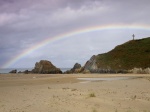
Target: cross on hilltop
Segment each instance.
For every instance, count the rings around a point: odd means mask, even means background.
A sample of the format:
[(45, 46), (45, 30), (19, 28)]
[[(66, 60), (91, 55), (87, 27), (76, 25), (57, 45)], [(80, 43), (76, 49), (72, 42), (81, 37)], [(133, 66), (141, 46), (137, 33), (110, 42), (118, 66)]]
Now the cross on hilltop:
[(135, 35), (133, 34), (132, 36), (134, 41), (134, 39)]

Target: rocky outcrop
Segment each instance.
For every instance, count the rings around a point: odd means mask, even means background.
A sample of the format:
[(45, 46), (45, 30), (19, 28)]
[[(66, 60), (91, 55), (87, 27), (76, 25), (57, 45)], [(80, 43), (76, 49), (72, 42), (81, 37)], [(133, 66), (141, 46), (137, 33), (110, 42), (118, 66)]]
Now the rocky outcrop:
[(81, 73), (83, 71), (83, 67), (82, 69), (81, 64), (77, 63), (76, 62), (72, 69), (68, 70), (65, 72), (63, 72), (67, 74), (76, 73)]
[(129, 70), (129, 73), (138, 74), (150, 74), (150, 68), (144, 68), (146, 69), (139, 68), (135, 68), (131, 70)]
[(10, 73), (17, 73), (17, 70), (16, 69), (9, 72)]
[(77, 69), (75, 69), (73, 73), (82, 73), (83, 69), (83, 67)]
[(17, 72), (20, 74), (22, 73), (23, 74), (27, 74), (32, 73), (32, 71), (26, 70), (24, 71), (23, 72), (21, 71)]
[(149, 73), (149, 69), (144, 69), (150, 67), (150, 37), (145, 38), (136, 40), (133, 40), (126, 42), (123, 44), (117, 46), (109, 52), (96, 55), (92, 56), (90, 60), (88, 61), (87, 62), (84, 67), (85, 70), (89, 70), (92, 73), (127, 73), (129, 69), (130, 70), (134, 68), (136, 68), (131, 72), (138, 73)]
[(98, 69), (96, 62), (96, 56), (94, 55), (89, 59), (91, 60), (88, 60), (84, 66), (84, 70), (89, 70), (89, 71)]
[(41, 62), (36, 62), (34, 69), (33, 68), (32, 73), (46, 74), (59, 74), (63, 72), (58, 68), (56, 68), (50, 61), (44, 60), (39, 61)]
[(81, 73), (85, 74), (89, 74), (92, 73), (88, 70), (85, 70)]
[(63, 73), (65, 74), (70, 74), (74, 73), (70, 70), (68, 70)]
[(127, 71), (125, 70), (119, 69), (121, 70), (113, 70), (109, 67), (103, 68), (99, 68), (97, 64), (97, 56), (93, 55), (90, 59), (90, 60), (87, 61), (83, 68), (85, 73), (127, 73)]
[(77, 63), (73, 66), (72, 70), (75, 71), (76, 69), (80, 69), (81, 67), (82, 66), (78, 63)]
[(31, 72), (27, 70), (26, 70), (22, 73), (28, 74), (29, 73)]
[(102, 73), (106, 71), (106, 70), (99, 69), (97, 66), (96, 60), (96, 56), (94, 55), (90, 58), (91, 59), (87, 61), (83, 68), (84, 70), (83, 74), (84, 73), (100, 73), (101, 72)]
[(145, 70), (144, 68), (144, 72), (147, 74), (150, 74), (150, 68), (146, 68)]
[(80, 73), (82, 68), (81, 65), (82, 64), (76, 63), (75, 64), (71, 70), (69, 70), (73, 73)]

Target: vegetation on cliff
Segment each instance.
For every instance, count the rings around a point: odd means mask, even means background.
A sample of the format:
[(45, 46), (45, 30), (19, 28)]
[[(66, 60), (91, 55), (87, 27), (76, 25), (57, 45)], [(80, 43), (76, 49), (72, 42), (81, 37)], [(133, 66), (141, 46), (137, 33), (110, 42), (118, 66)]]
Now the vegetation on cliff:
[(150, 37), (147, 38), (146, 38), (135, 40), (131, 40), (121, 45), (116, 46), (115, 48), (107, 53), (97, 55), (96, 58), (96, 63), (98, 67), (98, 68), (105, 69), (116, 69), (114, 70), (127, 69), (125, 70), (136, 68), (134, 67), (141, 68), (145, 68), (150, 67)]

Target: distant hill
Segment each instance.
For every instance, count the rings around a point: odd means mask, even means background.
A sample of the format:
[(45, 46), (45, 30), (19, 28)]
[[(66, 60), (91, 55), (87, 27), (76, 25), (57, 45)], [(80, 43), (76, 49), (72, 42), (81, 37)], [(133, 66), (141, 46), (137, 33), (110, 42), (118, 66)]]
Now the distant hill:
[(133, 69), (134, 67), (141, 68), (145, 68), (150, 67), (150, 37), (145, 38), (136, 40), (131, 40), (121, 45), (116, 46), (115, 48), (107, 53), (101, 54), (95, 55), (97, 56), (92, 56), (92, 58), (85, 64), (84, 68), (87, 69), (93, 69), (92, 67), (94, 67), (94, 69), (106, 69), (119, 70), (123, 69), (126, 70)]

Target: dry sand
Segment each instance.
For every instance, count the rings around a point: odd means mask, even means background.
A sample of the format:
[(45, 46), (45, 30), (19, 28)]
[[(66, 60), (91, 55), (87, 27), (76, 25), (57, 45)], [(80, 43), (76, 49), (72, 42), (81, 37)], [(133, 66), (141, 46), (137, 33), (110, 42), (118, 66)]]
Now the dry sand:
[[(146, 75), (140, 74), (141, 75), (129, 74), (119, 74), (115, 75), (109, 74), (81, 74), (59, 75), (27, 74), (0, 74), (0, 112), (150, 112), (150, 75)], [(83, 81), (76, 78), (89, 77), (123, 77), (121, 76), (130, 77), (135, 77), (132, 79), (124, 80), (102, 81), (95, 81), (86, 83), (82, 83)]]

